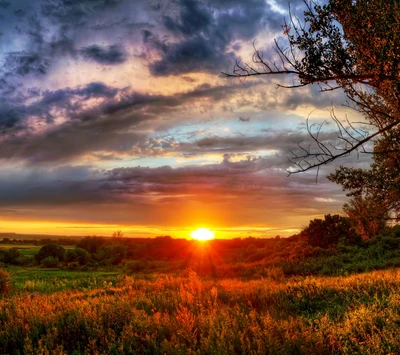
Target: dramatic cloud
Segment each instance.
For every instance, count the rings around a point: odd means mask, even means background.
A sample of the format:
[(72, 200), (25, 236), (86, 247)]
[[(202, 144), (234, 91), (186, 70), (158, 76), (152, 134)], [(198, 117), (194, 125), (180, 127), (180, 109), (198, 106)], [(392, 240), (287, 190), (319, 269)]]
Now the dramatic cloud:
[(229, 46), (239, 40), (250, 40), (261, 30), (267, 26), (276, 30), (277, 24), (276, 20), (277, 16), (272, 11), (267, 2), (260, 0), (254, 0), (246, 2), (230, 1), (219, 2), (221, 1), (198, 2), (187, 0), (178, 1), (179, 7), (177, 14), (163, 16), (163, 25), (174, 37), (176, 41), (167, 41), (161, 40), (153, 33), (147, 30), (143, 31), (143, 40), (145, 44), (154, 48), (162, 58), (151, 63), (150, 68), (152, 74), (161, 76), (168, 75), (177, 75), (190, 72), (206, 71), (215, 73), (219, 70), (224, 70), (231, 67), (237, 58)]
[[(310, 115), (310, 122), (321, 122), (329, 118), (332, 101), (340, 118), (347, 117), (340, 105), (345, 99), (340, 91), (321, 94), (316, 86), (296, 90), (276, 89), (276, 83), (287, 83), (291, 78), (257, 78), (243, 82), (221, 77), (221, 71), (229, 71), (237, 60), (251, 59), (253, 40), (269, 56), (273, 56), (272, 39), (282, 35), (281, 25), (288, 10), (275, 1), (255, 0), (178, 0), (174, 1), (96, 0), (0, 0), (0, 158), (3, 168), (0, 172), (0, 217), (4, 220), (43, 221), (121, 225), (176, 227), (210, 223), (223, 229), (236, 228), (248, 231), (278, 228), (298, 229), (312, 217), (339, 211), (345, 195), (323, 177), (335, 167), (321, 168), (317, 186), (314, 173), (286, 178), (290, 154), (299, 151), (298, 142), (309, 142), (305, 119)], [(337, 141), (334, 125), (328, 125), (320, 137), (334, 145)], [(370, 158), (355, 156), (346, 161), (366, 168)], [(291, 1), (292, 14), (300, 14), (302, 1)]]
[(100, 64), (111, 65), (118, 64), (122, 63), (126, 61), (126, 56), (123, 49), (117, 45), (112, 45), (106, 48), (96, 45), (92, 45), (81, 50), (84, 57), (92, 60)]

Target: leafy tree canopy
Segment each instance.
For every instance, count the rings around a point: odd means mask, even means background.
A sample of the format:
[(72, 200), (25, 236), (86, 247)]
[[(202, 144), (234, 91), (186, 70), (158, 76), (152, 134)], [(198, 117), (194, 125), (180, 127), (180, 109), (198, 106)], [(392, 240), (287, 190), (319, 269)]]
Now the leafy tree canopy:
[(324, 216), (324, 219), (315, 219), (311, 221), (309, 225), (301, 231), (301, 236), (305, 237), (309, 244), (315, 247), (327, 248), (334, 247), (340, 242), (350, 245), (358, 244), (361, 242), (361, 238), (355, 231), (347, 218), (337, 215), (331, 215), (329, 214)]
[(52, 244), (48, 244), (43, 246), (35, 256), (36, 260), (40, 263), (41, 263), (41, 261), (49, 257), (51, 257), (60, 261), (64, 261), (65, 252), (64, 248), (58, 245)]

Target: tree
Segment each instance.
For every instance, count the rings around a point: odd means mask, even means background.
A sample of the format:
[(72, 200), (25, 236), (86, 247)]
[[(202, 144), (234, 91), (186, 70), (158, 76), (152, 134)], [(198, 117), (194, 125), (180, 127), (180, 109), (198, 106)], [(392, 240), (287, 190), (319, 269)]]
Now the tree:
[(4, 262), (10, 264), (15, 264), (18, 258), (19, 259), (21, 256), (21, 254), (18, 248), (13, 247), (8, 250), (5, 250), (4, 255)]
[(387, 223), (389, 210), (388, 210), (385, 201), (375, 199), (374, 197), (368, 197), (364, 198), (360, 196), (356, 196), (343, 206), (343, 211), (347, 214), (355, 230), (359, 234), (365, 239), (370, 239), (379, 234), (385, 227)]
[(52, 244), (47, 244), (42, 247), (36, 255), (35, 257), (39, 264), (45, 259), (50, 257), (56, 259), (58, 259), (58, 261), (64, 261), (65, 252), (64, 248), (58, 245)]
[(123, 238), (125, 237), (124, 233), (120, 230), (116, 230), (118, 231), (114, 231), (112, 234), (112, 238)]
[[(364, 213), (370, 210), (373, 214), (369, 216), (375, 220), (385, 219), (386, 221), (393, 220), (398, 221), (400, 216), (400, 151), (395, 153), (394, 149), (391, 153), (384, 154), (383, 147), (386, 146), (388, 140), (386, 137), (380, 139), (375, 145), (375, 153), (374, 160), (369, 170), (341, 167), (327, 177), (332, 181), (342, 185), (344, 191), (347, 191), (347, 196), (351, 196), (356, 204), (367, 202), (374, 205), (364, 209)], [(394, 137), (397, 133), (397, 128), (396, 131), (390, 133), (390, 140), (394, 141)]]
[(309, 225), (301, 231), (301, 236), (306, 238), (309, 244), (315, 247), (328, 248), (336, 246), (340, 242), (347, 244), (357, 244), (361, 242), (361, 238), (352, 227), (349, 220), (347, 218), (337, 215), (331, 215), (329, 214), (324, 216), (324, 220), (320, 219), (315, 219), (310, 221)]
[(323, 124), (315, 124), (307, 127), (311, 137), (311, 144), (303, 145), (299, 144), (299, 149), (293, 152), (292, 162), (296, 168), (288, 173), (303, 172), (329, 163), (354, 151), (369, 153), (366, 143), (376, 139), (375, 150), (385, 158), (395, 156), (396, 161), (400, 150), (399, 130), (400, 118), (400, 44), (400, 3), (396, 0), (329, 0), (329, 4), (321, 6), (312, 1), (305, 0), (304, 24), (291, 16), (289, 22), (283, 25), (284, 33), (287, 37), (287, 47), (275, 41), (275, 48), (279, 58), (277, 62), (265, 60), (261, 52), (255, 49), (252, 65), (237, 62), (232, 73), (223, 73), (229, 77), (245, 78), (262, 75), (286, 75), (293, 78), (293, 84), (280, 86), (293, 88), (316, 84), (320, 86), (321, 91), (330, 91), (342, 88), (348, 99), (348, 105), (364, 115), (367, 129), (357, 126), (349, 121), (344, 125), (332, 111), (332, 118), (337, 128), (337, 140), (333, 142), (324, 140), (322, 133)]

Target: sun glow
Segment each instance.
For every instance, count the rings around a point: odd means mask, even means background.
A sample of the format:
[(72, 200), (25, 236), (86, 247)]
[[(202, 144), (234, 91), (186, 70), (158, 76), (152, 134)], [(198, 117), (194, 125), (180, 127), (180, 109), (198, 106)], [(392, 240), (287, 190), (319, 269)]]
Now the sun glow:
[(214, 232), (206, 228), (198, 228), (198, 229), (194, 231), (189, 235), (194, 239), (195, 239), (199, 241), (205, 241), (214, 239)]

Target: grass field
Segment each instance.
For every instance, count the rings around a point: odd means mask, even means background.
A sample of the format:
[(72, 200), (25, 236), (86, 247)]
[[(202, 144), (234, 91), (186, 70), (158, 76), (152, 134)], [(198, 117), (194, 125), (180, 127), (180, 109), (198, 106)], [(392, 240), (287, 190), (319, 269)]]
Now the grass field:
[[(65, 254), (68, 258), (58, 260), (48, 266), (32, 256), (45, 246), (25, 243), (1, 243), (0, 247), (9, 249), (17, 246), (29, 262), (24, 264), (5, 262), (1, 263), (10, 276), (9, 283), (6, 272), (0, 287), (0, 354), (240, 354), (400, 354), (400, 270), (398, 266), (400, 238), (388, 235), (366, 242), (358, 246), (342, 246), (330, 249), (312, 248), (301, 240), (292, 239), (215, 241), (204, 245), (166, 238), (151, 240), (111, 240), (87, 239), (87, 247), (98, 246), (89, 254), (76, 249)], [(131, 252), (114, 264), (110, 257), (126, 250)], [(70, 260), (72, 255), (85, 257)], [(66, 250), (75, 246), (63, 246)], [(60, 249), (50, 248), (55, 253)]]
[[(43, 269), (26, 271), (16, 269), (12, 271), (14, 291), (0, 299), (0, 349), (9, 354), (191, 354), (396, 354), (400, 352), (400, 270), (377, 271), (344, 277), (306, 277), (282, 278), (271, 272), (271, 277), (254, 280), (200, 278), (195, 272), (187, 271), (181, 276), (154, 275), (130, 276), (107, 272), (90, 273)], [(33, 298), (28, 295), (38, 290)]]
[(78, 272), (55, 269), (35, 268), (25, 268), (13, 267), (15, 268), (8, 268), (12, 276), (12, 287), (15, 292), (30, 292), (51, 293), (59, 291), (72, 290), (78, 290), (82, 291), (89, 290), (96, 287), (102, 287), (106, 283), (116, 285), (117, 277), (122, 271), (106, 271), (84, 272)]
[[(3, 250), (8, 250), (12, 248), (15, 248), (19, 250), (22, 255), (27, 256), (33, 256), (38, 253), (38, 252), (42, 246), (43, 245), (28, 244), (30, 243), (24, 244), (19, 244), (21, 243), (16, 244), (12, 243), (1, 243), (0, 246), (0, 250), (5, 249)], [(71, 249), (75, 247), (72, 245), (63, 245), (61, 246), (65, 249)]]

